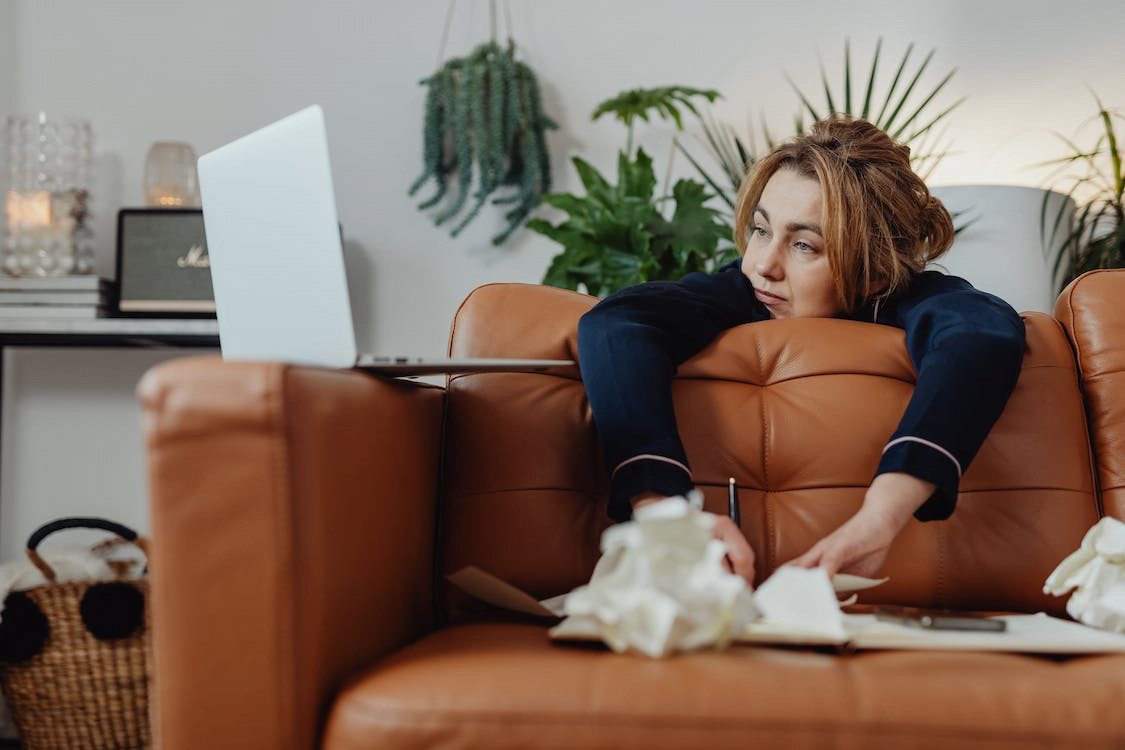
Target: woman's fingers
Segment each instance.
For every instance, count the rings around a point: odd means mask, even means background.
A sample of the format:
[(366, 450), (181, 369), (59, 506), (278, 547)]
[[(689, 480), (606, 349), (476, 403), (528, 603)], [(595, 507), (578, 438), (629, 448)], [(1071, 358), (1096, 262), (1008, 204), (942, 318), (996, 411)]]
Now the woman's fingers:
[(725, 544), (727, 551), (728, 569), (745, 579), (749, 585), (753, 586), (755, 556), (751, 547), (737, 526), (728, 518), (724, 516), (718, 516), (714, 529), (714, 536)]

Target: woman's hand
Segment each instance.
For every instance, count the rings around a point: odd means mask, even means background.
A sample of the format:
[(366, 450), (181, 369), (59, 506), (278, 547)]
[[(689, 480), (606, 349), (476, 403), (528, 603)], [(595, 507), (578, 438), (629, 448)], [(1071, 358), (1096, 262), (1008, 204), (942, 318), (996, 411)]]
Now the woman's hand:
[[(716, 515), (716, 521), (713, 531), (713, 536), (724, 543), (727, 549), (727, 553), (724, 563), (727, 570), (744, 578), (749, 586), (753, 587), (755, 572), (754, 568), (755, 556), (753, 550), (739, 528), (728, 516)], [(646, 493), (633, 498), (632, 503), (634, 510), (648, 504), (662, 500), (665, 496), (652, 493)]]
[(755, 571), (754, 567), (755, 557), (753, 550), (739, 528), (728, 516), (716, 515), (716, 520), (713, 532), (714, 537), (725, 544), (727, 553), (724, 563), (727, 570), (742, 577), (752, 589), (754, 584)]
[(862, 508), (840, 527), (813, 546), (808, 552), (790, 563), (804, 568), (822, 567), (830, 578), (839, 572), (873, 578), (882, 568), (890, 546), (912, 515), (934, 492), (933, 484), (904, 473), (888, 473), (877, 476), (867, 491)]

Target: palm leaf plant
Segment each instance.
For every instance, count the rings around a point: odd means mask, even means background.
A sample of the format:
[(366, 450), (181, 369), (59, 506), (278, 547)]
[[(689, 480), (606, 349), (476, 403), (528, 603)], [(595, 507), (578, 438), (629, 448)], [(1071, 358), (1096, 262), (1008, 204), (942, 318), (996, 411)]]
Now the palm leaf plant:
[(1069, 138), (1057, 134), (1070, 150), (1068, 155), (1048, 163), (1057, 167), (1047, 181), (1057, 183), (1057, 190), (1073, 201), (1076, 208), (1073, 223), (1067, 226), (1066, 217), (1067, 201), (1062, 201), (1060, 207), (1053, 215), (1048, 213), (1047, 197), (1042, 201), (1041, 224), (1047, 247), (1062, 246), (1054, 266), (1055, 278), (1061, 278), (1060, 289), (1081, 274), (1094, 269), (1125, 267), (1125, 170), (1122, 159), (1122, 150), (1116, 129), (1125, 119), (1122, 112), (1108, 109), (1095, 94), (1098, 110), (1092, 121), (1098, 123), (1099, 133), (1091, 147), (1081, 147)]
[[(786, 74), (786, 79), (798, 96), (802, 109), (794, 116), (793, 134), (802, 135), (810, 123), (834, 115), (849, 115), (869, 120), (895, 138), (911, 147), (913, 167), (925, 180), (948, 151), (944, 144), (947, 118), (964, 100), (964, 96), (937, 111), (940, 95), (957, 71), (953, 69), (932, 85), (922, 83), (936, 51), (931, 49), (920, 61), (912, 61), (914, 45), (910, 44), (896, 64), (888, 86), (881, 86), (882, 37), (876, 43), (870, 64), (860, 76), (854, 76), (849, 40), (845, 39), (842, 88), (835, 88), (824, 65), (820, 65), (820, 89), (823, 93), (823, 103), (816, 103)], [(712, 117), (700, 117), (705, 143), (713, 159), (720, 166), (721, 178), (712, 177), (693, 156), (681, 147), (695, 168), (732, 209), (743, 176), (757, 158), (753, 128), (748, 128), (748, 138), (741, 138), (731, 126), (716, 123)], [(762, 126), (766, 148), (771, 150), (776, 143), (763, 121)]]
[(556, 225), (538, 217), (529, 221), (527, 227), (553, 240), (564, 247), (552, 260), (542, 283), (570, 289), (582, 289), (601, 297), (625, 287), (651, 280), (675, 280), (692, 271), (709, 271), (736, 257), (729, 226), (719, 212), (707, 205), (713, 196), (704, 184), (687, 178), (676, 181), (669, 195), (659, 194), (652, 159), (641, 147), (633, 149), (633, 129), (638, 120), (650, 121), (650, 114), (672, 122), (679, 132), (683, 127), (683, 108), (699, 116), (694, 100), (712, 101), (719, 95), (715, 91), (678, 86), (629, 90), (599, 104), (591, 115), (593, 120), (609, 114), (627, 127), (626, 147), (617, 154), (616, 183), (604, 177), (593, 165), (577, 156), (572, 159), (585, 194), (554, 193), (543, 196), (543, 202), (568, 214)]

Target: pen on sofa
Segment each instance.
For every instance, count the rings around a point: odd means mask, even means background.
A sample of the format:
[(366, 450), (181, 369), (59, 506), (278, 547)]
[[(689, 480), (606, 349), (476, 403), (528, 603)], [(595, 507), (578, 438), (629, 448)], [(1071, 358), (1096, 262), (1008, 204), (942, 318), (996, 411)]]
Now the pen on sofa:
[(730, 517), (737, 527), (741, 528), (740, 519), (740, 512), (737, 494), (737, 487), (734, 477), (730, 477), (728, 481), (728, 490), (729, 512)]

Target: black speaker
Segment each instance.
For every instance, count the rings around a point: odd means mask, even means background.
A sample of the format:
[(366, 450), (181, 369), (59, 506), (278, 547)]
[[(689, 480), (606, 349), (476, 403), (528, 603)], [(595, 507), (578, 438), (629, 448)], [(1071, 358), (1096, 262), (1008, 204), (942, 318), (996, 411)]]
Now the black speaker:
[(215, 307), (202, 211), (198, 209), (154, 208), (126, 208), (118, 212), (116, 259), (116, 275), (118, 283), (118, 310), (120, 314), (165, 317), (214, 317)]

